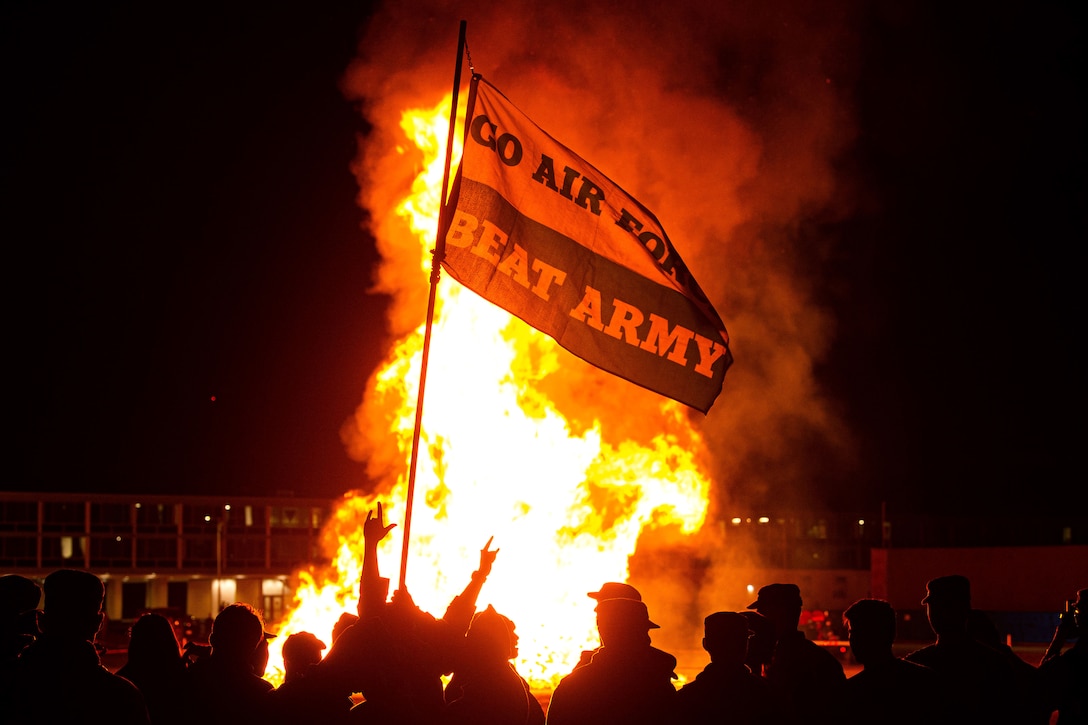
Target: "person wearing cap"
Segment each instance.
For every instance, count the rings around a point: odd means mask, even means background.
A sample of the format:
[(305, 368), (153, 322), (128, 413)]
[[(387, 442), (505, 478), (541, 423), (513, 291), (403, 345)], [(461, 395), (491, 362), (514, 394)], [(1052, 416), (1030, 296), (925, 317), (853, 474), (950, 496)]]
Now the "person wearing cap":
[(933, 669), (948, 683), (952, 699), (953, 714), (957, 722), (1016, 723), (1020, 725), (1033, 722), (1013, 668), (999, 653), (972, 638), (967, 627), (971, 608), (971, 587), (967, 577), (955, 574), (931, 579), (926, 586), (926, 594), (921, 603), (925, 605), (930, 626), (936, 636), (934, 643), (906, 655), (905, 660)]
[(112, 723), (147, 725), (149, 720), (143, 696), (131, 682), (112, 673), (103, 666), (94, 642), (104, 617), (103, 606), (105, 589), (100, 578), (89, 572), (72, 569), (62, 569), (50, 573), (43, 582), (44, 609), (40, 619), (41, 635), (23, 650), (10, 678), (0, 685), (0, 719), (7, 725), (62, 722), (95, 722), (108, 712)]
[[(1057, 725), (1088, 722), (1088, 630), (1083, 609), (1088, 598), (1088, 589), (1081, 589), (1060, 616), (1052, 641), (1038, 667), (1047, 707), (1052, 711), (1058, 711)], [(1062, 653), (1063, 646), (1069, 638), (1077, 640), (1072, 647)]]
[(733, 725), (750, 725), (777, 722), (777, 709), (768, 681), (754, 674), (745, 663), (751, 633), (747, 619), (741, 614), (734, 612), (715, 612), (704, 619), (703, 649), (710, 655), (711, 662), (692, 681), (681, 688), (677, 695), (679, 721), (693, 725), (708, 725), (727, 722)]
[(895, 657), (892, 649), (896, 634), (896, 612), (887, 601), (875, 599), (862, 599), (853, 603), (843, 614), (854, 659), (863, 666), (863, 670), (849, 679), (846, 684), (844, 723), (851, 725), (912, 725), (916, 723), (952, 723), (944, 680), (929, 668)]
[(209, 638), (211, 653), (194, 663), (186, 670), (185, 688), (189, 695), (187, 706), (189, 718), (198, 718), (204, 723), (221, 723), (260, 722), (268, 711), (268, 694), (274, 686), (253, 672), (257, 651), (266, 640), (263, 621), (259, 613), (247, 603), (235, 602), (222, 610), (215, 618)]
[(599, 601), (597, 608), (597, 623), (602, 645), (586, 666), (577, 668), (561, 680), (552, 694), (547, 715), (548, 725), (599, 725), (603, 723), (615, 723), (625, 725), (651, 725), (676, 722), (676, 691), (672, 683), (676, 661), (674, 656), (651, 646), (649, 631), (659, 627), (650, 620), (646, 604), (630, 599), (606, 599)]
[[(587, 593), (588, 597), (598, 602), (611, 599), (627, 599), (642, 602), (641, 593), (634, 587), (628, 584), (620, 582), (605, 582), (599, 590)], [(574, 669), (582, 667), (589, 663), (593, 656), (601, 647), (590, 650), (583, 650)]]
[(771, 621), (774, 628), (775, 648), (771, 662), (766, 668), (766, 676), (788, 722), (832, 723), (837, 721), (834, 704), (840, 696), (846, 680), (842, 666), (832, 654), (808, 639), (799, 628), (802, 600), (798, 586), (791, 583), (774, 583), (762, 587), (757, 594), (757, 599), (748, 606)]

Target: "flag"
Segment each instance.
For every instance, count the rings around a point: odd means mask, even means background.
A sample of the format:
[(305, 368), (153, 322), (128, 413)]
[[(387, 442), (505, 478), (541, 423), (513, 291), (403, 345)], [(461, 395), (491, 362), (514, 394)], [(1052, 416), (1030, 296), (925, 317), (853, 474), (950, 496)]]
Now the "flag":
[(588, 163), (538, 127), (493, 86), (478, 75), (473, 78), (463, 156), (439, 231), (443, 268), (459, 282), (557, 341), (561, 346), (595, 366), (706, 413), (721, 390), (725, 372), (732, 362), (725, 326), (691, 274), (654, 214)]

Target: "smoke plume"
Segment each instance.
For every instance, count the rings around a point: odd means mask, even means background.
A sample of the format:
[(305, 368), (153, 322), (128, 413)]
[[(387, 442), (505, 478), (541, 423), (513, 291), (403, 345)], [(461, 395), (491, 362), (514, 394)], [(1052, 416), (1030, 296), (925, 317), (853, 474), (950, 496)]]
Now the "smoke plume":
[[(362, 38), (358, 57), (345, 76), (344, 87), (374, 129), (362, 142), (356, 166), (360, 197), (385, 260), (375, 274), (374, 289), (392, 296), (391, 331), (397, 338), (420, 325), (425, 314), (427, 289), (419, 284), (420, 258), (404, 259), (403, 229), (388, 221), (411, 178), (398, 147), (400, 113), (407, 108), (433, 105), (450, 90), (459, 20), (466, 19), (472, 64), (539, 125), (653, 210), (726, 324), (736, 360), (710, 414), (684, 413), (703, 438), (705, 464), (714, 479), (711, 518), (739, 509), (757, 511), (764, 506), (801, 506), (815, 503), (814, 478), (834, 476), (851, 466), (851, 438), (813, 374), (835, 334), (834, 319), (818, 303), (819, 268), (835, 241), (820, 234), (821, 224), (847, 212), (845, 186), (835, 173), (835, 161), (853, 139), (850, 93), (854, 43), (847, 4), (766, 3), (749, 0), (631, 4), (605, 1), (534, 3), (450, 3), (392, 1), (376, 11)], [(576, 428), (599, 421), (605, 442), (646, 441), (673, 425), (662, 412), (661, 398), (564, 354), (562, 364), (539, 385)], [(354, 454), (368, 461), (375, 479), (387, 478), (404, 458), (387, 448), (373, 384), (345, 435)], [(704, 577), (715, 588), (721, 572)]]

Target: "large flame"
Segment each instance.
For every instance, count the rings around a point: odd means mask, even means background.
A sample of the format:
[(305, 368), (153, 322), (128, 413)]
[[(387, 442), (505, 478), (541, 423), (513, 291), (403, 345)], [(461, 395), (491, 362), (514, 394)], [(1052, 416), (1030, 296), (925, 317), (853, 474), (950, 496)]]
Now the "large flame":
[[(538, 384), (561, 366), (584, 365), (545, 336), (444, 276), (440, 282), (426, 390), (406, 584), (418, 605), (438, 616), (469, 580), (485, 542), (492, 536), (500, 552), (479, 600), (480, 608), (490, 603), (515, 622), (521, 645), (517, 668), (536, 690), (549, 691), (575, 664), (581, 651), (597, 645), (592, 600), (585, 595), (607, 581), (627, 580), (628, 561), (644, 528), (666, 525), (693, 535), (705, 521), (710, 482), (696, 462), (704, 447), (681, 405), (661, 399), (659, 421), (647, 421), (650, 429), (664, 431), (641, 442), (608, 443), (599, 423), (572, 426)], [(280, 631), (281, 635), (304, 630), (325, 636), (343, 611), (355, 611), (362, 549), (361, 529), (367, 512), (381, 500), (389, 522), (403, 519), (422, 352), (423, 325), (398, 342), (374, 379), (367, 403), (385, 412), (388, 437), (395, 442), (404, 472), (382, 492), (372, 495), (348, 494), (325, 529), (324, 539), (336, 552), (328, 569), (300, 571), (296, 600)], [(400, 254), (419, 256), (419, 285), (426, 287), (435, 237), (451, 100), (448, 96), (434, 107), (405, 111), (400, 125), (412, 147), (399, 149), (407, 164), (424, 160), (392, 223), (408, 224), (418, 243)], [(380, 553), (383, 575), (395, 577), (400, 565), (400, 528), (387, 538)], [(279, 647), (285, 636), (274, 642), (270, 679), (281, 680)], [(615, 379), (615, 395), (629, 393), (630, 383)]]

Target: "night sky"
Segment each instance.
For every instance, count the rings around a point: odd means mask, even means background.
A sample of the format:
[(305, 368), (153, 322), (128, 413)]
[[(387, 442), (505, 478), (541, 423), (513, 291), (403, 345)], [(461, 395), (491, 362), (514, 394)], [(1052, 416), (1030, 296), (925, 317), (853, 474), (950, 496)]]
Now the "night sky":
[[(365, 467), (346, 456), (337, 432), (361, 400), (367, 378), (388, 345), (383, 296), (368, 293), (374, 256), (349, 166), (366, 123), (337, 87), (368, 17), (366, 3), (298, 5), (295, 9), (233, 3), (201, 14), (188, 5), (112, 3), (110, 9), (18, 2), (0, 9), (5, 103), (3, 162), (5, 447), (0, 486), (7, 490), (334, 495), (366, 484)], [(798, 259), (835, 318), (834, 340), (816, 375), (860, 443), (860, 462), (850, 475), (827, 481), (827, 503), (842, 507), (888, 500), (916, 507), (1051, 512), (1086, 506), (1081, 435), (1086, 390), (1078, 353), (1080, 266), (1077, 250), (1085, 240), (1085, 10), (1076, 3), (859, 3), (852, 112), (855, 138), (835, 162), (854, 199), (847, 214), (805, 220), (837, 241), (830, 253)]]

